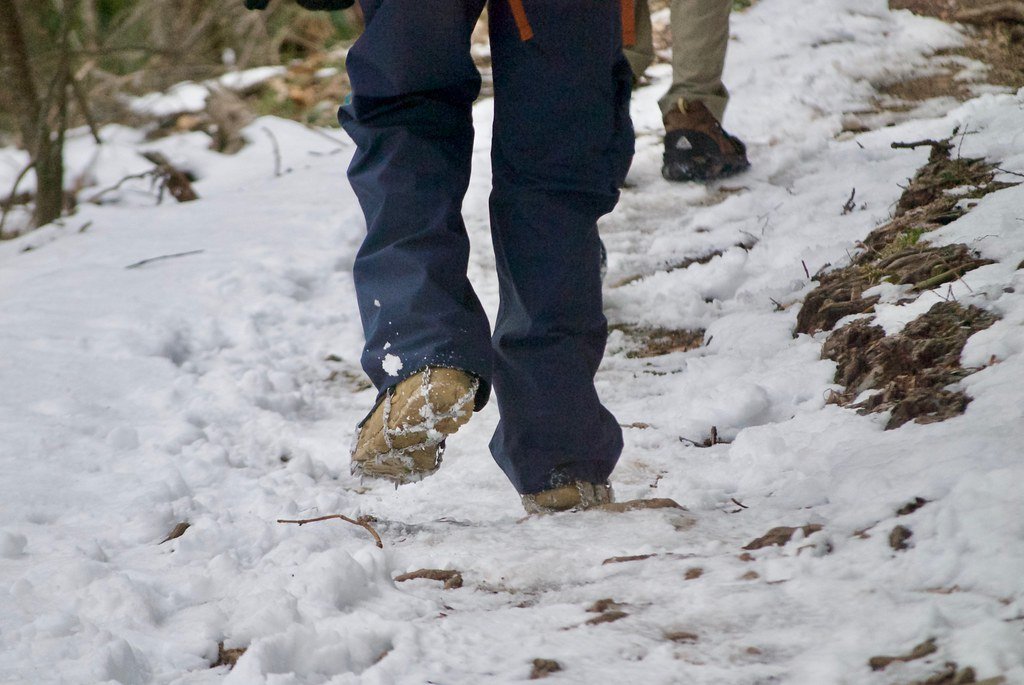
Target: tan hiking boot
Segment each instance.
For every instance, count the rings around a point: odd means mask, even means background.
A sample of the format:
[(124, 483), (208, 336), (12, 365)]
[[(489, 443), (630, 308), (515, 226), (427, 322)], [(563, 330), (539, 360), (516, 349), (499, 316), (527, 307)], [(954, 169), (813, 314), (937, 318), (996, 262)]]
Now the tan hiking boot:
[(664, 179), (671, 181), (707, 181), (729, 176), (746, 170), (750, 165), (746, 155), (746, 148), (742, 141), (723, 130), (720, 123), (701, 101), (689, 102), (681, 98), (676, 106), (663, 117), (666, 133), (662, 172)]
[(613, 494), (610, 484), (597, 484), (578, 481), (566, 485), (543, 491), (539, 493), (522, 496), (522, 503), (528, 514), (553, 513), (563, 511), (585, 509), (613, 502)]
[(435, 472), (440, 466), (444, 440), (468, 421), (474, 411), (474, 401), (479, 385), (478, 379), (461, 370), (439, 367), (430, 367), (402, 381), (389, 392), (359, 429), (351, 457), (352, 474), (390, 480), (398, 484), (417, 481)]

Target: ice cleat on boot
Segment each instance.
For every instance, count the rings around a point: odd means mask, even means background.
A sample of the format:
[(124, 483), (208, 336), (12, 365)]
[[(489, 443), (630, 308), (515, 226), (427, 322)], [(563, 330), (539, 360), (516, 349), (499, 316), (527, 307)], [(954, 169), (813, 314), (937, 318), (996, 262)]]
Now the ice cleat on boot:
[(663, 177), (670, 181), (708, 181), (733, 175), (749, 168), (745, 145), (737, 138), (724, 131), (718, 121), (702, 102), (690, 102), (680, 99), (676, 107), (663, 116), (666, 133), (662, 172)]
[(571, 483), (534, 494), (522, 495), (522, 501), (523, 505), (528, 514), (535, 514), (552, 513), (570, 510), (580, 510), (611, 503), (614, 499), (610, 484), (596, 484), (580, 481)]
[(389, 480), (399, 484), (417, 481), (435, 472), (440, 466), (445, 439), (468, 421), (472, 414), (479, 383), (477, 378), (461, 370), (439, 367), (429, 367), (399, 383), (386, 394), (359, 428), (351, 456), (351, 472), (355, 475)]

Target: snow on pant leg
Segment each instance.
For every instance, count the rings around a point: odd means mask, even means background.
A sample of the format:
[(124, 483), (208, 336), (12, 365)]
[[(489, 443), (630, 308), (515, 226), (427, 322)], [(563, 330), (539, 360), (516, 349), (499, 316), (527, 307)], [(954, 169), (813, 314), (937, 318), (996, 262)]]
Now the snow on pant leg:
[(715, 117), (721, 122), (728, 102), (728, 92), (721, 80), (725, 61), (729, 34), (729, 17), (733, 0), (671, 0), (670, 18), (673, 41), (672, 56), (673, 82), (668, 92), (659, 102), (663, 113), (667, 113), (677, 106), (679, 98), (703, 102)]
[(541, 0), (523, 3), (535, 36), (530, 41), (521, 41), (507, 0), (492, 0), (489, 13), (495, 96), (492, 166), (491, 224), (500, 289), (500, 304), (493, 341), (495, 352), (494, 387), (501, 417), (491, 444), (492, 455), (520, 493), (533, 493), (574, 480), (605, 482), (622, 451), (622, 432), (616, 420), (601, 403), (593, 382), (607, 339), (607, 323), (602, 312), (598, 218), (613, 208), (633, 151), (633, 132), (628, 113), (631, 79), (629, 66), (621, 51), (620, 4), (618, 0)]
[(473, 136), (471, 105), (480, 89), (480, 76), (470, 57), (470, 36), (485, 0), (362, 0), (367, 27), (348, 54), (347, 66), (352, 86), (352, 99), (339, 111), (339, 120), (357, 145), (348, 176), (366, 217), (367, 234), (354, 262), (354, 277), (366, 342), (361, 364), (381, 395), (391, 386), (429, 365), (463, 369), (481, 378), (477, 409), (486, 402), (490, 386), (492, 357), (488, 320), (467, 278), (469, 243), (460, 209), (469, 181)]
[(635, 79), (639, 80), (644, 74), (646, 70), (654, 61), (655, 57), (653, 41), (653, 30), (650, 9), (648, 0), (635, 0), (634, 4), (636, 35), (635, 45), (624, 47), (623, 52), (630, 64)]

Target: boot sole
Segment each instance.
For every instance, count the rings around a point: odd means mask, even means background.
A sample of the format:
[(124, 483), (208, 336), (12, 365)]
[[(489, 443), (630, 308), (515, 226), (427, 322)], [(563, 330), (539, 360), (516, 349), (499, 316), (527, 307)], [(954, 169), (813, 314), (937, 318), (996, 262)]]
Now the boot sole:
[[(402, 406), (391, 405), (391, 396), (386, 397), (380, 407), (374, 411), (367, 423), (380, 418), (381, 428), (371, 436), (357, 435), (357, 447), (352, 456), (351, 471), (353, 475), (389, 480), (399, 484), (418, 481), (436, 472), (440, 465), (446, 439), (469, 421), (473, 412), (473, 402), (480, 382), (474, 378), (465, 392), (456, 397), (440, 398), (444, 401), (435, 403), (429, 389), (429, 368), (422, 382), (428, 386), (422, 402), (418, 402), (416, 396), (407, 396)], [(369, 447), (361, 454), (356, 454), (359, 444), (364, 441)], [(378, 418), (378, 410), (384, 415)]]

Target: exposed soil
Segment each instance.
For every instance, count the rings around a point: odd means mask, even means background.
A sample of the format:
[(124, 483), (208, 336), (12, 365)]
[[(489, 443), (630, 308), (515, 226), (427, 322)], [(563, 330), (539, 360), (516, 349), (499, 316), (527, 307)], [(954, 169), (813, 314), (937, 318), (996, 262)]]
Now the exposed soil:
[(225, 648), (223, 642), (218, 642), (218, 655), (217, 659), (211, 666), (211, 668), (217, 668), (223, 666), (228, 666), (229, 670), (234, 668), (237, 662), (246, 651), (246, 647), (238, 648)]
[(538, 658), (533, 660), (531, 672), (529, 679), (533, 680), (546, 678), (551, 674), (563, 670), (561, 664), (555, 660)]
[(823, 529), (820, 524), (809, 524), (799, 528), (795, 527), (781, 526), (773, 528), (764, 535), (752, 541), (742, 548), (746, 550), (756, 550), (771, 546), (783, 546), (787, 544), (798, 529), (802, 530), (803, 534), (808, 536)]
[(907, 662), (923, 658), (937, 651), (936, 642), (934, 638), (930, 638), (914, 647), (909, 654), (894, 656), (876, 656), (869, 659), (869, 666), (874, 670), (883, 670), (892, 663), (899, 662)]
[[(858, 409), (861, 413), (893, 411), (885, 429), (896, 428), (912, 420), (922, 423), (936, 422), (963, 413), (970, 400), (963, 392), (946, 388), (978, 370), (961, 368), (959, 360), (964, 344), (971, 335), (992, 325), (996, 319), (992, 314), (974, 306), (964, 307), (955, 302), (939, 302), (925, 314), (911, 322), (898, 334), (886, 337), (882, 328), (860, 319), (834, 332), (823, 346), (822, 356), (838, 363), (835, 382), (846, 387), (843, 392), (833, 394), (830, 402)], [(869, 390), (877, 391), (857, 403), (858, 396)]]
[(626, 358), (647, 358), (659, 356), (675, 352), (683, 352), (699, 348), (703, 343), (705, 330), (701, 329), (694, 330), (657, 328), (653, 328), (624, 324), (617, 324), (608, 327), (612, 330), (621, 330), (629, 339), (632, 347), (626, 353)]
[(898, 551), (908, 549), (909, 545), (907, 543), (914, 533), (907, 527), (902, 525), (897, 525), (891, 532), (889, 538), (889, 543), (891, 548)]
[[(898, 81), (884, 81), (873, 84), (878, 92), (870, 108), (847, 113), (843, 122), (843, 134), (858, 133), (894, 124), (914, 116), (914, 110), (924, 103), (948, 98), (961, 103), (976, 95), (979, 86), (995, 86), (1014, 91), (1024, 86), (1024, 4), (1019, 0), (890, 0), (889, 5), (891, 9), (906, 9), (916, 14), (964, 24), (968, 35), (965, 46), (937, 51), (929, 64), (933, 72)], [(988, 68), (983, 72), (972, 71), (968, 65), (982, 63)]]
[(883, 282), (912, 286), (911, 291), (924, 291), (957, 279), (970, 270), (992, 262), (981, 258), (965, 244), (932, 247), (922, 238), (928, 233), (966, 214), (974, 200), (1014, 184), (994, 181), (995, 165), (985, 160), (952, 156), (954, 145), (952, 138), (944, 141), (922, 141), (909, 146), (930, 145), (932, 149), (929, 159), (917, 172), (897, 203), (893, 219), (870, 233), (862, 244), (863, 249), (849, 266), (815, 275), (820, 285), (806, 297), (797, 318), (796, 332), (811, 334), (820, 330), (830, 330), (845, 316), (873, 312), (879, 296), (863, 297), (864, 291)]
[(463, 578), (460, 572), (453, 570), (425, 569), (419, 569), (419, 570), (404, 574), (395, 577), (395, 582), (403, 582), (415, 579), (426, 579), (444, 582), (444, 589), (457, 589), (463, 587)]
[[(939, 53), (965, 57), (985, 63), (991, 67), (985, 76), (986, 83), (1005, 86), (1016, 89), (1024, 86), (1024, 8), (1019, 1), (991, 0), (889, 0), (890, 9), (908, 9), (916, 14), (935, 17), (950, 22), (961, 22), (973, 27), (972, 38), (964, 47)], [(949, 90), (938, 94), (953, 94)]]

